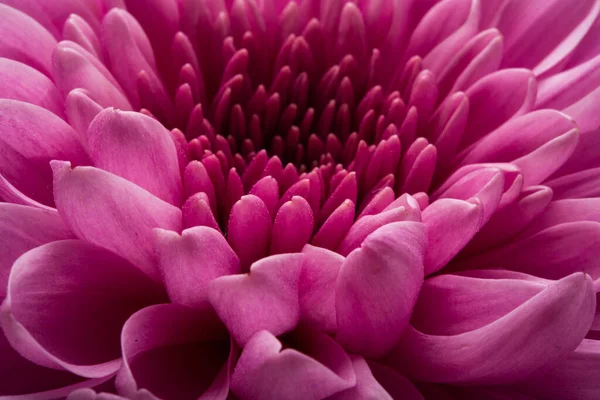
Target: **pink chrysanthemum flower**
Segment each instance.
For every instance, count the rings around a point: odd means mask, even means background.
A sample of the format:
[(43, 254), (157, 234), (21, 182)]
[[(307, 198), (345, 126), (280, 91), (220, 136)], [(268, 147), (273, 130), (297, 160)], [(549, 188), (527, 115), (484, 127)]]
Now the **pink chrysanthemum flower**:
[(0, 198), (0, 324), (0, 399), (140, 400), (317, 399), (600, 399), (600, 321), (595, 307), (600, 285), (600, 0), (99, 0), (0, 0)]

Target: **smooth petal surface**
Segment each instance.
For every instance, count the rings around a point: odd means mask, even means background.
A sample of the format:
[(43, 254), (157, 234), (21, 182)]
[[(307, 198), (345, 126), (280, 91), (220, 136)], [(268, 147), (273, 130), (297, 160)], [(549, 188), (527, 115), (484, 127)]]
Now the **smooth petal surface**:
[(27, 251), (46, 243), (58, 240), (74, 238), (73, 234), (65, 227), (58, 213), (21, 205), (5, 203), (0, 203), (0, 244), (0, 298), (5, 297), (9, 273), (14, 261), (21, 255)]
[(337, 329), (336, 340), (353, 352), (372, 357), (380, 357), (390, 350), (397, 342), (402, 332), (407, 325), (423, 281), (423, 260), (426, 243), (426, 234), (423, 224), (412, 222), (397, 222), (380, 228), (366, 238), (359, 248), (348, 255), (341, 268), (336, 283), (336, 301)]
[(156, 229), (154, 235), (154, 245), (156, 252), (158, 265), (170, 300), (174, 303), (200, 308), (208, 304), (208, 286), (211, 281), (220, 276), (237, 274), (241, 271), (239, 259), (222, 235), (214, 229), (202, 225), (182, 231), (181, 236), (175, 232)]
[(168, 131), (156, 120), (139, 113), (129, 112), (123, 112), (110, 108), (102, 111), (94, 119), (90, 125), (87, 134), (89, 151), (95, 166), (120, 176), (142, 187), (159, 198), (176, 206), (180, 206), (182, 194), (182, 185), (176, 149)]
[(300, 332), (290, 339), (291, 348), (282, 349), (282, 343), (268, 331), (260, 331), (255, 334), (246, 345), (234, 371), (232, 379), (232, 392), (240, 397), (247, 399), (275, 399), (279, 400), (306, 399), (318, 400), (353, 386), (356, 381), (351, 360), (341, 347), (332, 339), (322, 333), (314, 332)]
[(124, 365), (118, 375), (116, 385), (119, 393), (129, 398), (138, 399), (138, 388), (144, 388), (160, 399), (187, 400), (226, 400), (229, 387), (229, 377), (236, 354), (231, 346), (228, 334), (218, 319), (210, 309), (196, 310), (173, 304), (162, 304), (144, 308), (130, 317), (125, 324), (121, 337)]
[(138, 269), (122, 258), (97, 246), (79, 240), (67, 240), (49, 243), (29, 251), (18, 259), (11, 270), (7, 297), (2, 307), (2, 325), (11, 344), (25, 357), (46, 367), (65, 369), (84, 377), (98, 378), (113, 375), (120, 366), (119, 334), (125, 321), (133, 312), (152, 303), (164, 301), (164, 296), (158, 286)]
[[(583, 273), (576, 273), (550, 285), (538, 294), (505, 316), (481, 328), (460, 334), (448, 336), (428, 335), (410, 326), (405, 332), (399, 345), (389, 357), (391, 363), (414, 379), (441, 382), (465, 382), (487, 384), (507, 383), (525, 379), (529, 375), (544, 368), (550, 368), (576, 348), (588, 331), (595, 313), (596, 301), (592, 280)], [(474, 370), (471, 365), (479, 365)], [(536, 338), (535, 342), (531, 342), (532, 337)]]
[(66, 224), (78, 237), (106, 248), (126, 258), (153, 278), (158, 280), (158, 273), (155, 263), (152, 242), (152, 228), (162, 228), (177, 232), (181, 231), (182, 221), (181, 211), (134, 184), (110, 173), (91, 167), (80, 167), (72, 170), (68, 162), (53, 162), (55, 193), (57, 207)]
[(84, 165), (89, 164), (89, 159), (75, 131), (63, 120), (51, 112), (35, 105), (14, 100), (0, 99), (0, 151), (3, 155), (0, 159), (0, 174), (18, 190), (27, 196), (46, 205), (54, 206), (52, 191), (52, 172), (48, 163), (54, 159), (69, 161), (76, 165)]
[(303, 254), (284, 254), (265, 258), (253, 264), (249, 274), (220, 277), (211, 281), (209, 289), (209, 298), (219, 317), (225, 324), (233, 337), (241, 347), (246, 345), (251, 336), (265, 328), (274, 334), (279, 335), (292, 330), (298, 323), (300, 315), (298, 284), (303, 263)]

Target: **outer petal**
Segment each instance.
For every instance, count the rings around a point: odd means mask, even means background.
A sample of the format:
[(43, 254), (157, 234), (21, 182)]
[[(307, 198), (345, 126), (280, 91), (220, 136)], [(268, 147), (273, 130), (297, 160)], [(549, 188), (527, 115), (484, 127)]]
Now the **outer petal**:
[(25, 64), (6, 58), (0, 58), (0, 80), (3, 84), (0, 88), (0, 98), (12, 99), (31, 103), (47, 109), (64, 119), (63, 103), (59, 92), (54, 84), (47, 76), (33, 68)]
[(292, 348), (282, 349), (282, 343), (268, 331), (260, 331), (255, 334), (245, 346), (232, 377), (232, 392), (243, 399), (288, 400), (297, 399), (318, 400), (353, 386), (356, 382), (351, 360), (341, 347), (332, 339), (324, 334), (316, 332), (298, 332), (291, 339)]
[(344, 391), (337, 393), (327, 398), (329, 400), (367, 400), (372, 399), (393, 400), (389, 393), (380, 385), (374, 377), (365, 359), (356, 355), (351, 355), (350, 358), (351, 358), (356, 376), (356, 385), (353, 387)]
[(582, 273), (576, 273), (550, 285), (538, 294), (508, 314), (492, 323), (475, 330), (451, 336), (427, 335), (410, 326), (405, 332), (398, 346), (389, 357), (390, 362), (409, 376), (418, 380), (440, 382), (493, 384), (506, 383), (521, 380), (535, 372), (551, 367), (558, 361), (576, 348), (588, 331), (593, 319), (596, 305), (595, 293), (591, 279)]
[(242, 346), (246, 344), (252, 335), (263, 329), (267, 329), (275, 335), (279, 335), (294, 329), (300, 319), (300, 310), (298, 296), (298, 284), (303, 262), (303, 254), (284, 254), (264, 258), (253, 264), (249, 274), (220, 277), (212, 281), (209, 288), (209, 299), (220, 318), (224, 322), (234, 339)]
[(31, 104), (13, 100), (0, 99), (0, 154), (0, 173), (18, 190), (27, 196), (47, 205), (54, 205), (52, 194), (52, 180), (49, 162), (53, 159), (72, 161), (76, 165), (82, 165), (89, 164), (89, 159), (79, 140), (77, 133), (64, 121), (49, 111)]
[(426, 242), (426, 234), (423, 224), (412, 222), (397, 222), (380, 228), (366, 238), (359, 249), (354, 250), (347, 258), (341, 268), (336, 284), (337, 340), (351, 351), (371, 357), (380, 357), (390, 350), (397, 342), (402, 332), (407, 325), (423, 281), (423, 259)]
[(161, 304), (145, 308), (132, 315), (124, 325), (121, 340), (124, 361), (123, 366), (118, 375), (116, 385), (119, 393), (128, 398), (138, 399), (138, 388), (146, 389), (158, 398), (166, 400), (173, 399), (180, 400), (226, 400), (229, 389), (229, 377), (236, 354), (226, 331), (211, 309), (197, 310), (173, 304)]
[(167, 291), (172, 302), (193, 307), (202, 307), (207, 305), (208, 299), (208, 285), (212, 280), (221, 276), (237, 274), (241, 271), (239, 259), (220, 232), (205, 226), (198, 226), (183, 231), (181, 236), (174, 232), (159, 229), (155, 230), (154, 239), (158, 264)]
[(121, 257), (94, 245), (79, 240), (66, 240), (46, 244), (29, 251), (16, 261), (11, 271), (7, 297), (2, 307), (2, 325), (11, 344), (25, 357), (43, 366), (65, 369), (84, 377), (105, 377), (115, 373), (120, 366), (119, 336), (123, 323), (136, 310), (152, 303), (164, 301), (164, 296), (158, 286), (140, 271)]
[(150, 193), (128, 181), (104, 171), (90, 167), (82, 167), (71, 170), (69, 163), (53, 162), (55, 190), (55, 196), (57, 207), (67, 226), (80, 238), (99, 245), (122, 255), (152, 277), (158, 279), (158, 274), (154, 259), (154, 250), (152, 244), (152, 229), (156, 227), (181, 232), (181, 210), (155, 197)]
[(5, 203), (0, 203), (0, 244), (0, 298), (5, 297), (9, 273), (14, 261), (25, 252), (46, 243), (58, 240), (74, 238), (73, 234), (65, 227), (58, 213), (27, 206)]
[(26, 64), (49, 76), (51, 69), (51, 61), (52, 53), (56, 45), (56, 41), (49, 32), (34, 19), (12, 7), (0, 3), (0, 57), (6, 57)]
[(176, 149), (168, 131), (156, 120), (143, 114), (131, 112), (123, 112), (110, 108), (102, 111), (95, 117), (89, 127), (87, 135), (90, 154), (95, 166), (120, 176), (142, 187), (161, 199), (176, 206), (180, 206), (182, 194), (182, 185)]

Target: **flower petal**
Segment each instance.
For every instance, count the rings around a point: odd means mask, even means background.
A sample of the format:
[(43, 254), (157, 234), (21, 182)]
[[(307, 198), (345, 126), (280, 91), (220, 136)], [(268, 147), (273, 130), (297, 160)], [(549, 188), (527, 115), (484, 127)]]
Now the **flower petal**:
[(104, 171), (91, 167), (82, 167), (71, 169), (69, 163), (53, 161), (52, 166), (54, 171), (55, 195), (58, 210), (67, 225), (78, 237), (111, 250), (127, 259), (152, 277), (158, 280), (158, 273), (155, 263), (152, 242), (152, 228), (161, 228), (179, 232), (182, 224), (181, 210), (157, 198), (150, 193), (128, 181)]
[(298, 196), (294, 196), (292, 200), (282, 205), (278, 211), (274, 221), (270, 247), (270, 254), (292, 253), (299, 252), (310, 239), (313, 233), (314, 219), (310, 204), (302, 197)]
[(96, 116), (90, 125), (87, 134), (89, 151), (95, 166), (120, 176), (142, 187), (159, 198), (176, 206), (180, 206), (182, 195), (182, 185), (176, 149), (168, 131), (156, 120), (139, 113), (131, 112), (123, 112), (110, 108), (102, 111)]
[(158, 264), (170, 300), (174, 303), (199, 308), (208, 304), (208, 284), (214, 279), (221, 276), (237, 274), (241, 271), (239, 259), (220, 232), (206, 226), (199, 226), (182, 231), (181, 236), (175, 232), (155, 228), (154, 240)]
[(240, 346), (244, 346), (251, 336), (262, 329), (267, 329), (274, 334), (279, 335), (292, 330), (298, 323), (300, 316), (298, 284), (303, 262), (303, 254), (282, 254), (268, 257), (260, 260), (253, 264), (249, 274), (241, 275), (224, 276), (213, 280), (209, 287), (209, 299), (220, 318), (225, 324), (233, 337)]
[(479, 329), (451, 336), (428, 335), (409, 326), (399, 344), (389, 357), (389, 361), (400, 370), (417, 380), (453, 383), (503, 384), (525, 379), (529, 375), (549, 367), (574, 350), (587, 333), (594, 317), (596, 301), (592, 280), (583, 273), (576, 273), (551, 284), (538, 294), (505, 316)]
[(372, 357), (381, 357), (394, 346), (408, 323), (423, 280), (423, 260), (426, 241), (426, 234), (423, 224), (414, 222), (398, 222), (381, 227), (367, 237), (358, 249), (349, 254), (340, 270), (336, 285), (336, 310), (338, 330), (336, 340), (353, 352)]
[(326, 335), (318, 332), (299, 332), (292, 338), (294, 346), (282, 350), (282, 343), (268, 331), (258, 331), (250, 340), (245, 347), (234, 371), (232, 379), (232, 392), (243, 399), (286, 400), (299, 399), (318, 400), (353, 386), (356, 381), (351, 360), (341, 347), (332, 339)]
[(5, 203), (0, 203), (0, 235), (1, 239), (0, 244), (0, 298), (5, 297), (9, 273), (14, 261), (21, 255), (27, 251), (46, 243), (58, 240), (74, 238), (73, 234), (65, 227), (58, 213), (27, 206)]
[(231, 345), (227, 332), (211, 309), (197, 310), (173, 304), (162, 304), (147, 307), (133, 314), (124, 325), (121, 336), (124, 364), (117, 377), (116, 385), (120, 394), (134, 399), (138, 388), (146, 389), (159, 398), (166, 400), (172, 399), (207, 400), (226, 400), (229, 389), (229, 376), (232, 363), (236, 355)]
[(50, 111), (64, 119), (63, 103), (59, 92), (54, 84), (47, 76), (33, 68), (23, 63), (6, 58), (0, 58), (0, 80), (3, 84), (0, 88), (0, 98), (11, 99), (31, 103), (37, 105)]
[(15, 262), (9, 278), (8, 295), (2, 307), (2, 325), (11, 344), (25, 357), (43, 366), (68, 370), (81, 376), (95, 378), (104, 377), (114, 374), (120, 366), (119, 335), (123, 324), (132, 313), (149, 304), (164, 301), (164, 296), (158, 286), (140, 271), (121, 257), (94, 245), (79, 240), (65, 240), (45, 244), (26, 253)]
[(76, 165), (84, 165), (89, 164), (89, 159), (75, 131), (63, 120), (51, 112), (35, 105), (14, 100), (0, 99), (0, 151), (2, 155), (0, 159), (0, 172), (7, 181), (14, 185), (16, 189), (32, 199), (53, 207), (54, 203), (52, 192), (52, 174), (49, 164), (50, 160), (57, 159), (71, 161)]

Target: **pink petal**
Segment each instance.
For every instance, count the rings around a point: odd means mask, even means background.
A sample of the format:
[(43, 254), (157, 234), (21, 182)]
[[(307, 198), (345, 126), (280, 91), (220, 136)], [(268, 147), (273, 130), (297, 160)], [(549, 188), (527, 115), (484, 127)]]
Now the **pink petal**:
[[(461, 143), (461, 147), (466, 147), (480, 139), (500, 126), (512, 117), (521, 115), (529, 111), (534, 107), (537, 91), (536, 81), (531, 71), (524, 69), (504, 69), (488, 75), (484, 77), (467, 90), (466, 94), (469, 100), (469, 117)], [(494, 109), (494, 113), (488, 113), (490, 109)]]
[(95, 166), (124, 178), (147, 190), (159, 198), (176, 206), (180, 206), (182, 195), (182, 185), (176, 149), (168, 131), (156, 120), (139, 113), (129, 112), (123, 112), (110, 108), (102, 111), (94, 119), (90, 125), (87, 134), (89, 151)]
[(65, 227), (58, 213), (27, 206), (5, 203), (0, 203), (0, 235), (3, 239), (0, 243), (0, 298), (5, 297), (9, 273), (14, 261), (21, 255), (27, 251), (46, 243), (58, 240), (73, 238), (73, 234)]
[(423, 211), (423, 223), (427, 231), (428, 245), (424, 261), (426, 275), (436, 272), (442, 268), (470, 241), (480, 228), (483, 221), (483, 207), (479, 201), (471, 202), (452, 199), (441, 199), (433, 203)]
[[(522, 170), (526, 185), (537, 184), (549, 176), (560, 167), (572, 153), (577, 142), (578, 132), (573, 120), (561, 113), (553, 110), (539, 110), (511, 120), (484, 138), (473, 146), (472, 150), (468, 152), (461, 165), (485, 162), (514, 162)], [(518, 136), (515, 132), (519, 132)]]
[(596, 340), (584, 339), (579, 346), (554, 369), (546, 374), (528, 380), (519, 386), (521, 390), (538, 398), (558, 398), (567, 400), (586, 399), (591, 400), (600, 397), (600, 388), (597, 381), (600, 363), (600, 342)]
[(31, 104), (13, 100), (0, 99), (0, 150), (3, 155), (0, 159), (0, 174), (18, 190), (27, 196), (44, 204), (52, 206), (54, 202), (52, 195), (52, 178), (49, 163), (52, 159), (68, 160), (77, 165), (89, 164), (89, 160), (76, 132), (63, 120), (54, 114), (47, 110)]
[(158, 273), (155, 263), (152, 242), (152, 229), (157, 227), (179, 232), (182, 225), (180, 210), (164, 202), (143, 189), (128, 181), (104, 171), (90, 167), (71, 168), (69, 163), (54, 161), (52, 165), (54, 171), (55, 197), (58, 209), (66, 224), (78, 237), (111, 250), (127, 259), (152, 277), (158, 280)]
[(49, 76), (51, 69), (51, 63), (52, 53), (56, 46), (56, 41), (48, 31), (34, 19), (18, 10), (0, 3), (0, 57), (9, 58), (23, 63), (32, 67)]
[(406, 378), (387, 366), (369, 360), (368, 365), (374, 377), (392, 397), (394, 399), (400, 398), (410, 400), (423, 400), (423, 396), (415, 386)]
[[(476, 330), (450, 336), (428, 335), (410, 326), (405, 332), (398, 346), (388, 359), (397, 367), (411, 377), (419, 380), (440, 382), (493, 384), (506, 383), (522, 380), (533, 373), (549, 367), (574, 350), (587, 333), (594, 317), (596, 299), (591, 279), (582, 273), (576, 273), (550, 285), (538, 294), (505, 316)], [(532, 336), (538, 339), (531, 342)]]
[(425, 230), (423, 224), (412, 222), (399, 222), (387, 225), (378, 229), (364, 240), (359, 248), (350, 253), (341, 268), (336, 285), (337, 341), (353, 352), (372, 357), (380, 357), (390, 350), (397, 342), (402, 332), (407, 325), (423, 281), (423, 261), (426, 239)]
[(154, 282), (127, 261), (108, 251), (88, 243), (76, 240), (64, 240), (43, 245), (27, 252), (16, 261), (11, 271), (7, 297), (2, 307), (2, 324), (9, 341), (23, 356), (43, 366), (67, 370), (85, 377), (97, 378), (112, 375), (120, 366), (120, 355), (119, 336), (123, 323), (136, 310), (152, 303), (164, 301), (164, 296)]
[(305, 199), (299, 196), (294, 196), (291, 201), (284, 204), (277, 213), (273, 226), (270, 248), (270, 254), (293, 253), (299, 252), (310, 239), (313, 233), (314, 219), (310, 205)]
[(351, 388), (335, 394), (327, 398), (329, 400), (366, 400), (370, 399), (393, 400), (393, 397), (377, 382), (364, 358), (356, 355), (351, 355), (350, 358), (352, 361), (356, 378), (356, 385)]
[(86, 90), (82, 89), (74, 89), (68, 93), (65, 99), (65, 106), (68, 122), (80, 135), (83, 142), (87, 142), (87, 130), (92, 121), (95, 117), (103, 108), (91, 98)]
[(355, 204), (350, 200), (345, 200), (326, 220), (314, 236), (311, 243), (316, 246), (331, 250), (335, 250), (346, 235), (354, 222), (355, 210)]
[(121, 337), (124, 361), (123, 366), (118, 375), (116, 385), (119, 393), (128, 398), (138, 399), (136, 395), (138, 388), (145, 388), (158, 398), (166, 400), (170, 399), (211, 400), (226, 400), (229, 389), (229, 377), (236, 354), (230, 343), (227, 332), (211, 310), (196, 310), (173, 304), (162, 304), (147, 307), (132, 315), (125, 324)]
[(208, 197), (204, 192), (200, 192), (193, 195), (187, 199), (182, 208), (182, 215), (184, 228), (190, 228), (196, 226), (206, 226), (214, 229), (220, 231), (219, 226), (211, 210)]
[[(249, 274), (226, 276), (215, 279), (210, 283), (209, 292), (209, 299), (220, 318), (224, 322), (234, 339), (242, 346), (246, 344), (251, 336), (262, 329), (266, 329), (274, 334), (279, 335), (292, 330), (298, 323), (300, 315), (298, 299), (298, 284), (303, 262), (303, 254), (285, 254), (268, 257), (260, 260), (253, 264)], [(269, 307), (264, 306), (269, 303)]]
[(45, 75), (31, 67), (25, 64), (5, 58), (0, 58), (0, 79), (2, 82), (2, 87), (0, 87), (0, 97), (31, 103), (37, 105), (50, 111), (62, 118), (64, 118), (63, 102), (57, 89), (53, 82)]
[(334, 332), (337, 325), (335, 303), (335, 293), (336, 281), (341, 267), (345, 259), (338, 254), (331, 251), (310, 245), (306, 245), (302, 251), (304, 255), (304, 262), (299, 282), (299, 297), (301, 320), (317, 327), (324, 331), (330, 332)]
[(158, 265), (170, 300), (174, 303), (200, 308), (208, 303), (208, 284), (217, 277), (236, 274), (240, 273), (240, 265), (239, 260), (221, 233), (211, 228), (203, 226), (198, 226), (183, 231), (181, 236), (175, 232), (156, 229), (154, 237)]
[(268, 254), (269, 243), (271, 236), (272, 225), (270, 215), (264, 203), (257, 197), (253, 195), (248, 195), (242, 197), (233, 207), (229, 218), (228, 229), (228, 240), (231, 246), (239, 257), (243, 269), (247, 270), (253, 262), (262, 258)]
[(555, 199), (583, 198), (598, 197), (600, 196), (600, 168), (592, 168), (557, 178), (545, 183), (553, 190)]
[(282, 350), (283, 345), (277, 338), (267, 331), (260, 331), (253, 336), (244, 348), (233, 374), (231, 387), (234, 394), (244, 399), (285, 400), (299, 399), (318, 400), (353, 386), (356, 381), (351, 360), (341, 347), (331, 338), (319, 332), (299, 332), (290, 338), (292, 346)]

